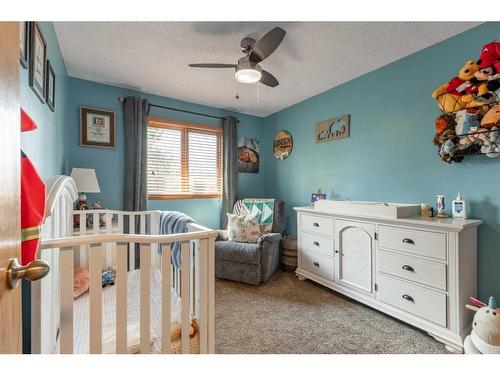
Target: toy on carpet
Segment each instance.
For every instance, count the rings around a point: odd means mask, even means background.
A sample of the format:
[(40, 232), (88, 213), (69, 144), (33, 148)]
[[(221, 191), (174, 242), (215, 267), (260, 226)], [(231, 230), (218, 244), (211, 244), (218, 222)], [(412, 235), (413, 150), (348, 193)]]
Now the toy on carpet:
[(472, 297), (470, 298), (472, 305), (466, 305), (466, 308), (476, 312), (474, 316), (471, 334), (464, 339), (464, 349), (466, 354), (500, 354), (500, 309), (497, 307), (495, 298), (491, 295), (488, 305)]

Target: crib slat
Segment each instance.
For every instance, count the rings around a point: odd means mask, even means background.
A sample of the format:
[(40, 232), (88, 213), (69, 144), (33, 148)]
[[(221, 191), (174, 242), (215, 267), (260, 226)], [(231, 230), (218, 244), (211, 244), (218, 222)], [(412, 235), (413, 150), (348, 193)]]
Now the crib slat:
[(208, 288), (208, 353), (212, 354), (215, 353), (214, 341), (215, 335), (215, 245), (215, 238), (208, 238), (208, 276), (207, 280)]
[(74, 262), (73, 247), (60, 248), (60, 329), (60, 354), (73, 354), (73, 293), (74, 275), (73, 266)]
[[(80, 212), (79, 215), (79, 235), (81, 236), (86, 235), (87, 229), (86, 213), (84, 212)], [(85, 267), (83, 266), (87, 266), (87, 258), (86, 249), (87, 249), (85, 245), (81, 245), (80, 247), (79, 254), (79, 265)]]
[(140, 350), (141, 354), (150, 353), (151, 348), (150, 343), (151, 343), (150, 336), (150, 278), (151, 256), (151, 246), (148, 244), (141, 244), (140, 247)]
[(190, 310), (189, 282), (190, 276), (190, 253), (189, 255), (190, 246), (190, 242), (182, 242), (181, 245), (181, 298), (181, 340), (182, 354), (189, 354), (190, 332), (191, 323)]
[[(129, 246), (129, 269), (130, 271), (135, 270), (135, 243), (130, 243)], [(134, 214), (130, 214), (128, 215), (129, 219), (129, 233), (131, 234), (135, 234), (135, 216)]]
[(89, 254), (89, 271), (90, 311), (90, 353), (93, 354), (102, 352), (102, 248), (101, 244), (91, 244)]
[(171, 253), (171, 244), (163, 244), (162, 247), (161, 265), (162, 277), (162, 307), (161, 311), (162, 315), (162, 330), (161, 337), (162, 353), (170, 353), (171, 337), (171, 308), (170, 310), (171, 302), (170, 298), (171, 296), (171, 265), (170, 261)]
[(31, 284), (31, 344), (31, 354), (41, 354), (42, 337), (41, 336), (41, 324), (42, 326), (41, 316), (42, 312), (41, 307), (41, 280), (33, 281), (29, 284)]
[(146, 218), (145, 214), (140, 214), (140, 234), (145, 234), (146, 232)]
[[(158, 243), (153, 243), (155, 244), (151, 244), (152, 248), (152, 265), (161, 269), (161, 260), (160, 256), (158, 252)], [(150, 223), (149, 234), (154, 235), (158, 234), (159, 230), (159, 226), (158, 217), (154, 212), (150, 216)]]
[(199, 327), (200, 331), (200, 354), (206, 354), (208, 351), (208, 285), (207, 281), (208, 273), (208, 239), (200, 239), (199, 241), (198, 262), (200, 269), (196, 271), (199, 273), (199, 279), (202, 281), (199, 283), (200, 303)]
[[(113, 257), (115, 253), (116, 245), (115, 243), (107, 243), (105, 246), (106, 250), (105, 251), (105, 265), (106, 267), (110, 267), (114, 264), (115, 264)], [(105, 215), (105, 229), (107, 234), (111, 234), (112, 232), (112, 220), (113, 216), (112, 214), (107, 212)]]
[(119, 243), (116, 247), (117, 254), (116, 255), (116, 301), (116, 354), (125, 354), (128, 352), (127, 343), (127, 243)]

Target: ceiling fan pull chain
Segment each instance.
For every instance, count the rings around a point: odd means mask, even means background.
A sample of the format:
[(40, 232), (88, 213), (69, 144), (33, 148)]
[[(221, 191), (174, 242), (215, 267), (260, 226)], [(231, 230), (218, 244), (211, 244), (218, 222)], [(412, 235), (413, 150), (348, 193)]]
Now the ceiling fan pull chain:
[(256, 86), (257, 88), (257, 104), (260, 104), (260, 86), (257, 82)]

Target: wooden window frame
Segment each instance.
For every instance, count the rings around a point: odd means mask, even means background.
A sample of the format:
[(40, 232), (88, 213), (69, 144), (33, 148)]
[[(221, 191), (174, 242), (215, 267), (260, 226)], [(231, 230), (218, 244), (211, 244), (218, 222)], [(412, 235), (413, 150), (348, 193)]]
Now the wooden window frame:
[(220, 181), (220, 193), (190, 193), (188, 192), (180, 194), (148, 194), (148, 200), (155, 200), (189, 199), (206, 198), (222, 198), (222, 188), (223, 184), (222, 167), (222, 162), (223, 158), (222, 151), (222, 128), (202, 124), (198, 124), (149, 116), (148, 119), (148, 127), (181, 130), (181, 173), (182, 179), (188, 178), (189, 145), (188, 138), (188, 134), (189, 130), (195, 130), (212, 133), (217, 135), (218, 145), (217, 155), (219, 159), (217, 174)]

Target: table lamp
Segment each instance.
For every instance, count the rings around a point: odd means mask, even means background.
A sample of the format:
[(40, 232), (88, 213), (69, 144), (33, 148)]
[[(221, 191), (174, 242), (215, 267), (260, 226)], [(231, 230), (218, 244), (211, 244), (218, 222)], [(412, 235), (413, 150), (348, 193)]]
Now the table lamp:
[(75, 182), (79, 193), (79, 200), (76, 205), (76, 210), (88, 209), (88, 205), (86, 201), (86, 193), (101, 193), (100, 189), (96, 174), (94, 169), (82, 168), (73, 168), (71, 172), (71, 176)]

